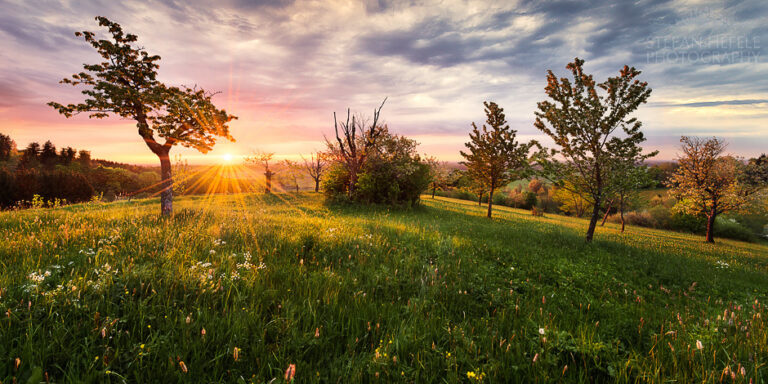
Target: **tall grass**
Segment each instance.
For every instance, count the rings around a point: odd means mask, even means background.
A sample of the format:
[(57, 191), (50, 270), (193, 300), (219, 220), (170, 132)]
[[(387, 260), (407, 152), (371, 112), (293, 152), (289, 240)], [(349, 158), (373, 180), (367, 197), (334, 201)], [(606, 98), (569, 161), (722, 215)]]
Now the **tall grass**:
[(531, 217), (527, 211), (499, 208), (493, 221), (481, 217), (483, 209), (470, 202), (427, 198), (425, 207), (404, 212), (368, 207), (327, 207), (317, 195), (186, 197), (178, 200), (174, 218), (158, 218), (156, 200), (1, 213), (0, 224), (0, 379), (3, 383), (32, 381), (203, 382), (283, 382), (286, 369), (295, 363), (297, 382), (598, 382), (703, 382), (763, 382), (768, 374), (768, 334), (765, 322), (768, 287), (768, 246), (727, 241), (710, 246), (694, 236), (632, 227), (622, 236), (612, 223), (601, 229), (593, 245), (582, 242), (584, 221), (557, 216)]

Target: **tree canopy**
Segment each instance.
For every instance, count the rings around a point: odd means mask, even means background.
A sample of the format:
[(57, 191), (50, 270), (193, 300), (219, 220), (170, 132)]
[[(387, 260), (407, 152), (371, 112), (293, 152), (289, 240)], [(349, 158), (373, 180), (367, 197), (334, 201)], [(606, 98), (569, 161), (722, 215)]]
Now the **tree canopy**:
[(229, 132), (228, 123), (236, 117), (215, 106), (211, 99), (214, 94), (196, 87), (174, 87), (165, 85), (157, 79), (160, 56), (150, 54), (137, 44), (138, 39), (136, 35), (124, 32), (119, 24), (101, 16), (96, 18), (99, 25), (108, 29), (109, 39), (99, 39), (95, 33), (87, 31), (75, 32), (76, 36), (81, 37), (99, 53), (104, 61), (94, 64), (83, 64), (84, 71), (63, 79), (61, 83), (84, 87), (85, 100), (79, 103), (63, 104), (51, 101), (49, 105), (68, 118), (81, 113), (86, 113), (92, 118), (102, 118), (115, 115), (135, 121), (139, 134), (151, 151), (159, 157), (164, 188), (161, 197), (161, 213), (170, 214), (172, 210), (172, 174), (169, 152), (174, 145), (181, 145), (206, 153), (212, 148), (218, 136), (234, 141)]
[(611, 181), (618, 165), (649, 157), (656, 154), (641, 155), (641, 143), (646, 140), (641, 130), (642, 123), (631, 114), (650, 97), (651, 91), (647, 83), (637, 79), (641, 72), (633, 67), (624, 66), (617, 75), (599, 83), (583, 70), (584, 60), (577, 58), (565, 67), (572, 73), (573, 80), (564, 77), (558, 79), (552, 71), (548, 71), (545, 92), (548, 99), (537, 104), (535, 127), (551, 138), (557, 147), (546, 156), (540, 156), (543, 177), (554, 178), (563, 185), (570, 185), (575, 193), (579, 194), (592, 205), (592, 214), (586, 236), (587, 242), (592, 240), (602, 204), (607, 196), (611, 194)]

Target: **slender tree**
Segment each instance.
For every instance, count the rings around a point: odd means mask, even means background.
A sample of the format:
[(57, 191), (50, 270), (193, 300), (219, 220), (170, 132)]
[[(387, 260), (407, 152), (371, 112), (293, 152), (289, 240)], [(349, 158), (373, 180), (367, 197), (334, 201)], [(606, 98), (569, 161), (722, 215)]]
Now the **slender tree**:
[(282, 179), (286, 181), (285, 185), (290, 185), (290, 187), (294, 188), (297, 193), (300, 191), (300, 187), (299, 182), (302, 176), (301, 167), (298, 162), (287, 159), (282, 161), (283, 168), (281, 171)]
[(319, 151), (311, 154), (309, 159), (302, 157), (304, 168), (309, 175), (315, 183), (315, 192), (319, 192), (320, 187), (320, 183), (324, 172), (325, 172), (327, 163), (325, 154)]
[(160, 159), (162, 184), (161, 201), (161, 213), (166, 216), (172, 213), (173, 184), (170, 151), (173, 146), (178, 145), (193, 148), (203, 153), (209, 152), (219, 136), (232, 140), (227, 124), (236, 117), (217, 107), (211, 101), (213, 94), (197, 88), (169, 87), (157, 80), (160, 56), (152, 55), (137, 45), (137, 36), (123, 31), (120, 25), (103, 17), (95, 17), (99, 25), (108, 29), (109, 39), (99, 39), (92, 31), (75, 32), (76, 36), (81, 37), (95, 49), (103, 59), (99, 64), (84, 64), (84, 71), (64, 79), (60, 83), (86, 87), (82, 92), (87, 97), (83, 103), (65, 105), (52, 101), (48, 104), (68, 118), (80, 113), (88, 113), (90, 118), (103, 118), (113, 115), (134, 120), (140, 136), (149, 148)]
[(592, 211), (586, 237), (587, 242), (592, 240), (602, 205), (611, 193), (612, 166), (627, 154), (639, 153), (640, 145), (645, 139), (641, 130), (642, 123), (630, 115), (641, 105), (646, 102), (652, 91), (647, 84), (636, 79), (642, 73), (633, 67), (625, 66), (618, 75), (598, 84), (592, 76), (583, 72), (583, 60), (577, 58), (565, 68), (572, 72), (573, 82), (567, 78), (558, 79), (552, 71), (548, 71), (546, 91), (549, 100), (539, 102), (534, 126), (552, 139), (558, 148), (547, 155), (542, 154), (539, 158), (543, 177), (569, 182), (560, 186), (569, 186), (591, 204)]
[(507, 123), (503, 109), (494, 102), (484, 102), (487, 120), (480, 130), (473, 121), (470, 136), (470, 141), (465, 144), (469, 151), (460, 153), (467, 160), (462, 162), (467, 167), (476, 183), (484, 187), (489, 194), (487, 217), (492, 218), (493, 195), (496, 189), (506, 185), (519, 171), (524, 171), (528, 164), (528, 152), (537, 142), (522, 144), (516, 140), (516, 131), (510, 128)]
[(245, 158), (245, 161), (251, 163), (259, 165), (264, 168), (265, 184), (265, 193), (270, 195), (272, 188), (272, 178), (275, 174), (270, 168), (270, 162), (275, 154), (271, 152), (256, 151), (253, 156)]
[(45, 142), (43, 146), (39, 156), (41, 164), (47, 169), (49, 170), (53, 169), (58, 161), (58, 157), (55, 146), (50, 140)]
[(16, 144), (11, 138), (11, 137), (0, 133), (0, 161), (6, 161), (10, 160), (12, 153), (14, 153), (16, 149)]
[(344, 165), (349, 175), (347, 191), (348, 196), (352, 197), (358, 180), (358, 175), (370, 153), (376, 147), (377, 141), (385, 130), (379, 124), (379, 119), (381, 110), (386, 102), (386, 97), (381, 105), (374, 111), (373, 121), (369, 126), (364, 119), (351, 115), (348, 108), (346, 122), (338, 122), (334, 111), (334, 126), (336, 142), (332, 142), (326, 138), (326, 142), (328, 146), (329, 152), (335, 160)]
[(21, 158), (19, 162), (19, 167), (28, 169), (37, 167), (39, 165), (41, 149), (39, 143), (35, 142), (32, 142), (22, 151)]
[(704, 139), (682, 136), (681, 141), (681, 149), (683, 153), (678, 159), (679, 166), (668, 182), (671, 194), (679, 200), (675, 208), (680, 211), (696, 215), (704, 215), (707, 219), (706, 242), (714, 243), (714, 228), (717, 216), (725, 212), (740, 210), (753, 202), (752, 196), (765, 187), (768, 176), (762, 180), (758, 177), (753, 179), (749, 174), (750, 169), (742, 162), (731, 156), (725, 155), (726, 143), (717, 138)]
[(442, 162), (438, 160), (434, 157), (430, 157), (426, 159), (426, 161), (430, 168), (430, 182), (431, 196), (434, 200), (437, 189), (444, 189), (447, 185), (449, 181), (449, 168), (446, 162)]

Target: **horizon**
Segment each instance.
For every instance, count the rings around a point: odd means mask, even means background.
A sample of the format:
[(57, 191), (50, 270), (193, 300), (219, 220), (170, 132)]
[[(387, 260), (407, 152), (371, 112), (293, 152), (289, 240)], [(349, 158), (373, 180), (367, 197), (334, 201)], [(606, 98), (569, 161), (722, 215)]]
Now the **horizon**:
[(20, 148), (33, 141), (51, 140), (57, 147), (68, 146), (91, 151), (94, 158), (139, 165), (154, 165), (158, 160), (141, 141), (132, 122), (115, 117), (97, 120), (81, 116), (66, 120), (45, 103), (53, 100), (66, 103), (83, 100), (77, 89), (57, 82), (79, 71), (83, 62), (94, 62), (99, 56), (73, 32), (86, 30), (104, 34), (92, 17), (101, 14), (122, 25), (152, 54), (161, 55), (159, 79), (171, 85), (196, 85), (219, 93), (212, 101), (240, 118), (230, 123), (234, 143), (221, 139), (207, 156), (178, 146), (171, 151), (196, 165), (218, 163), (225, 154), (240, 159), (255, 150), (274, 152), (277, 159), (292, 158), (325, 148), (323, 136), (333, 134), (333, 112), (351, 111), (368, 116), (385, 97), (389, 97), (381, 115), (392, 131), (420, 142), (419, 151), (446, 161), (458, 161), (472, 123), (484, 123), (482, 101), (497, 101), (521, 140), (538, 139), (546, 146), (552, 145), (533, 126), (535, 103), (545, 99), (546, 70), (565, 77), (565, 65), (577, 56), (586, 60), (585, 69), (599, 81), (616, 74), (624, 64), (638, 68), (654, 93), (635, 115), (643, 122), (645, 152), (660, 151), (655, 161), (675, 160), (680, 136), (717, 136), (729, 142), (729, 152), (744, 157), (758, 156), (768, 147), (766, 99), (768, 67), (763, 56), (767, 30), (760, 25), (767, 6), (757, 1), (679, 1), (612, 5), (608, 2), (547, 4), (524, 1), (502, 6), (486, 6), (481, 3), (457, 1), (438, 6), (385, 1), (309, 3), (225, 2), (213, 10), (190, 3), (73, 4), (51, 3), (45, 7), (7, 1), (0, 26), (0, 62), (6, 70), (0, 77), (0, 132), (11, 136)]

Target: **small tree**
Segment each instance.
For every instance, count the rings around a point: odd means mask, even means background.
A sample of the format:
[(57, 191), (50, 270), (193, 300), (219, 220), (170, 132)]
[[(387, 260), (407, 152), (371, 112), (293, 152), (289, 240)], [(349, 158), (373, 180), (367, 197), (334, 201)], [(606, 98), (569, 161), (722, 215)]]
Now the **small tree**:
[(270, 162), (275, 154), (271, 152), (256, 151), (252, 157), (246, 157), (244, 161), (258, 165), (259, 165), (264, 169), (265, 183), (265, 193), (270, 195), (272, 187), (272, 178), (275, 174), (270, 168)]
[(304, 168), (315, 183), (315, 192), (319, 192), (320, 188), (320, 183), (324, 172), (325, 172), (327, 163), (325, 154), (319, 151), (311, 154), (309, 159), (307, 159), (302, 156), (302, 159), (304, 164)]
[(703, 139), (683, 136), (680, 141), (683, 154), (678, 159), (679, 166), (667, 184), (671, 189), (670, 193), (679, 200), (675, 207), (678, 210), (689, 214), (704, 215), (707, 219), (706, 242), (714, 243), (714, 229), (716, 217), (725, 212), (740, 210), (753, 201), (752, 197), (766, 185), (765, 180), (755, 179), (750, 180), (748, 168), (740, 161), (731, 156), (723, 155), (727, 145), (717, 138)]
[(297, 193), (300, 191), (300, 187), (299, 182), (302, 176), (301, 167), (298, 162), (286, 159), (282, 161), (283, 169), (281, 172), (282, 178), (286, 183), (285, 184), (291, 186), (289, 187), (294, 188)]
[(583, 194), (574, 192), (575, 188), (566, 181), (559, 185), (555, 186), (553, 192), (553, 200), (560, 204), (560, 210), (566, 213), (568, 213), (576, 217), (582, 217), (585, 213), (590, 203), (583, 198)]
[(58, 157), (55, 145), (50, 141), (46, 141), (43, 146), (39, 156), (40, 162), (46, 169), (51, 170), (53, 169), (58, 161)]
[(426, 161), (430, 168), (430, 187), (432, 200), (434, 199), (437, 192), (435, 191), (445, 189), (449, 182), (449, 177), (450, 171), (447, 163), (439, 161), (435, 157), (430, 157), (426, 159)]
[[(217, 107), (211, 101), (213, 94), (197, 88), (169, 87), (157, 80), (160, 56), (152, 55), (136, 44), (138, 36), (123, 31), (120, 25), (104, 17), (95, 17), (99, 25), (107, 28), (111, 39), (98, 39), (92, 31), (75, 32), (95, 49), (103, 59), (99, 64), (84, 64), (84, 71), (64, 79), (61, 83), (76, 86), (81, 85), (87, 88), (81, 92), (87, 97), (83, 103), (63, 105), (54, 101), (48, 104), (68, 118), (80, 113), (88, 113), (90, 118), (105, 118), (112, 114), (135, 121), (140, 136), (148, 147), (160, 159), (162, 184), (161, 201), (161, 214), (168, 215), (172, 214), (173, 185), (170, 151), (173, 146), (180, 145), (205, 153), (212, 149), (218, 136), (234, 141), (229, 133), (227, 123), (236, 117)], [(158, 137), (165, 140), (159, 143)]]
[(528, 166), (528, 152), (537, 142), (522, 144), (516, 140), (516, 131), (511, 129), (507, 123), (503, 109), (494, 102), (484, 102), (487, 120), (480, 130), (473, 121), (470, 136), (471, 141), (465, 144), (469, 152), (459, 152), (467, 160), (462, 162), (469, 170), (478, 185), (482, 185), (489, 194), (487, 217), (492, 218), (493, 195), (496, 189), (505, 185), (514, 177), (517, 172), (522, 171)]
[(349, 178), (348, 182), (347, 191), (348, 196), (352, 198), (358, 179), (358, 175), (363, 165), (371, 153), (371, 150), (376, 147), (377, 141), (384, 129), (378, 125), (381, 110), (386, 101), (386, 97), (379, 108), (374, 110), (373, 122), (369, 125), (362, 118), (350, 115), (350, 111), (348, 108), (348, 114), (345, 122), (341, 123), (337, 121), (336, 113), (334, 111), (334, 125), (336, 142), (331, 142), (326, 137), (326, 142), (328, 146), (329, 152), (337, 162), (344, 164)]
[(0, 162), (10, 161), (11, 155), (16, 151), (16, 145), (14, 141), (8, 136), (0, 133)]
[[(592, 205), (592, 211), (586, 235), (587, 242), (592, 240), (602, 205), (607, 196), (611, 195), (612, 166), (621, 162), (623, 156), (640, 152), (640, 145), (645, 139), (640, 130), (642, 123), (630, 115), (642, 104), (646, 102), (651, 92), (647, 84), (636, 79), (641, 72), (633, 67), (624, 66), (618, 75), (598, 84), (591, 76), (583, 72), (584, 61), (577, 58), (566, 67), (573, 74), (573, 82), (567, 78), (558, 79), (552, 71), (548, 71), (546, 93), (549, 100), (539, 102), (534, 126), (553, 140), (558, 147), (547, 156), (540, 156), (541, 176), (569, 182), (562, 187), (572, 186), (572, 193), (578, 194)], [(622, 136), (616, 135), (617, 130), (621, 132)]]
[(90, 151), (85, 150), (81, 150), (78, 152), (78, 156), (77, 161), (85, 171), (91, 167), (91, 156)]

